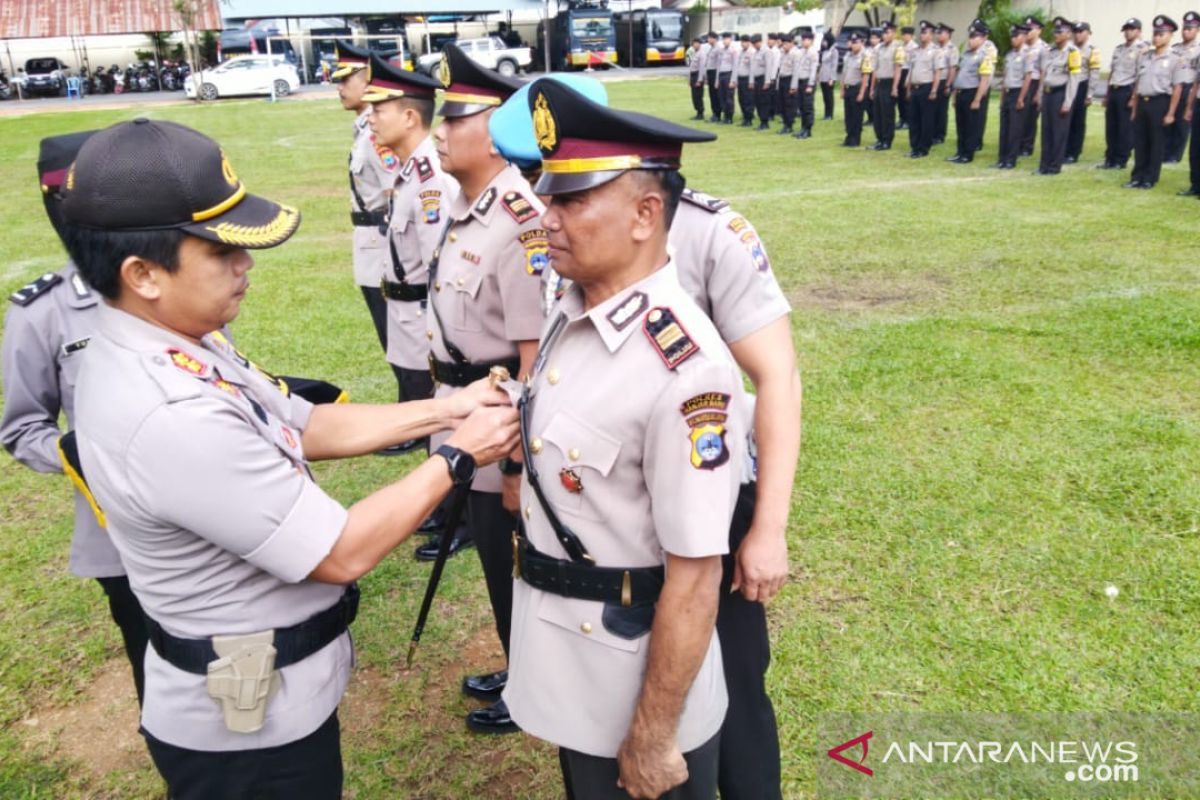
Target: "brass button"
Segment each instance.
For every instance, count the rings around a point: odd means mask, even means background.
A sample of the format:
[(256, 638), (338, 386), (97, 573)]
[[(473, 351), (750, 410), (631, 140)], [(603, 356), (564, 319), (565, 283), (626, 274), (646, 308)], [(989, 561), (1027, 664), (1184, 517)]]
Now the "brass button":
[(441, 285), (440, 281), (435, 281), (434, 287), (436, 291), (440, 291), (441, 289)]
[(432, 330), (427, 330), (426, 333), (427, 339), (432, 340), (433, 336), (433, 334)]
[(531, 441), (530, 446), (531, 452), (534, 454), (538, 454), (542, 451), (543, 447), (543, 441), (539, 438), (535, 438)]
[(457, 241), (457, 234), (453, 232), (450, 232), (447, 237), (448, 241), (452, 242), (452, 243)]
[(550, 385), (555, 385), (559, 382), (560, 376), (560, 371), (556, 368), (551, 368), (547, 374), (547, 380)]
[(532, 511), (531, 506), (526, 506), (524, 510), (524, 514), (526, 519), (531, 519)]
[(456, 285), (459, 287), (463, 287), (465, 282), (464, 279), (460, 277), (456, 281)]
[(423, 312), (421, 310), (417, 310), (416, 315), (418, 318), (421, 317)]
[(580, 627), (581, 631), (585, 634), (590, 634), (592, 631), (592, 625), (588, 622), (583, 622)]
[(579, 461), (581, 454), (578, 448), (571, 448), (568, 452), (569, 459), (573, 461)]

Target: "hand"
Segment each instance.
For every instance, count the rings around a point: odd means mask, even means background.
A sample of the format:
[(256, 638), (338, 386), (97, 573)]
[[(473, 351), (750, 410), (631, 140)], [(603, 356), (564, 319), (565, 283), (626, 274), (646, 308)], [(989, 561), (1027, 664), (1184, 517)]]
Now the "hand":
[(793, 88), (789, 90), (789, 95), (794, 95), (798, 93), (798, 89)]
[(474, 382), (457, 392), (442, 399), (448, 415), (459, 423), (478, 408), (492, 406), (510, 406), (511, 402), (507, 394), (501, 390), (492, 388), (490, 376)]
[(1164, 117), (1163, 122), (1163, 127), (1168, 127), (1174, 124), (1175, 120), (1175, 114), (1169, 114)]
[(1193, 108), (1187, 108), (1184, 113), (1184, 121), (1190, 122), (1193, 120), (1194, 112)]
[(1061, 117), (1066, 117), (1070, 115), (1071, 111), (1070, 107), (1064, 104), (1059, 113)]
[(891, 93), (891, 97), (895, 99), (896, 98), (898, 98), (898, 92), (894, 89)]
[(979, 100), (974, 100), (970, 105), (970, 110), (975, 111), (980, 111), (981, 105)]
[(782, 588), (788, 577), (788, 551), (786, 539), (781, 533), (752, 526), (736, 552), (731, 591), (740, 590), (747, 601), (766, 603)]
[(501, 474), (502, 484), (502, 504), (503, 508), (513, 514), (519, 514), (520, 503), (521, 483), (522, 475), (507, 475)]
[(1025, 106), (1025, 102), (1022, 98), (1017, 100), (1016, 107), (1017, 110), (1024, 110)]
[(810, 87), (806, 88), (806, 94), (811, 94), (813, 93), (813, 89), (810, 85)]
[(621, 746), (617, 756), (619, 771), (618, 786), (622, 788), (633, 798), (640, 800), (655, 800), (665, 794), (671, 789), (686, 782), (688, 778), (687, 765), (672, 736), (666, 742), (661, 738), (653, 738), (649, 741), (643, 741), (631, 731)]
[(513, 451), (519, 443), (519, 421), (516, 409), (510, 406), (477, 408), (457, 428), (445, 443), (471, 454), (479, 467), (494, 463)]

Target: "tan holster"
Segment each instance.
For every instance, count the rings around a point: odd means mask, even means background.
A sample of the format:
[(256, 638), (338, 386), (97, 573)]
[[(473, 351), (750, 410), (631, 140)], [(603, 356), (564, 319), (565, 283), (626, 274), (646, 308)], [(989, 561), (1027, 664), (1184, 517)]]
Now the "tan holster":
[(208, 664), (207, 685), (208, 694), (220, 703), (228, 730), (238, 733), (250, 733), (260, 730), (264, 725), (267, 702), (279, 688), (279, 676), (274, 666), (277, 651), (273, 645), (274, 630), (250, 634), (212, 637), (212, 645), (219, 658)]

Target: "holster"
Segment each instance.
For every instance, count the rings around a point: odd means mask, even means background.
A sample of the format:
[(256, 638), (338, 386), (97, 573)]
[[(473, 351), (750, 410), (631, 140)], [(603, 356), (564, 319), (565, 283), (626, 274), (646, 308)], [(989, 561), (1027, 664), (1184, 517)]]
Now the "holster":
[(220, 703), (227, 729), (236, 733), (253, 733), (263, 728), (268, 700), (278, 691), (280, 674), (274, 668), (277, 651), (273, 644), (274, 630), (250, 634), (212, 637), (212, 646), (219, 657), (207, 665), (207, 687), (209, 695)]

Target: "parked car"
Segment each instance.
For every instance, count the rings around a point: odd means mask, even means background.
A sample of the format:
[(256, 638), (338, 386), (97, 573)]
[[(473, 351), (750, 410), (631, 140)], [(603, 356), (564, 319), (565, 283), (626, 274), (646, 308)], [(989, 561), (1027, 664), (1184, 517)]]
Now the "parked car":
[[(529, 47), (509, 47), (498, 36), (475, 39), (459, 39), (454, 42), (466, 55), (487, 68), (495, 70), (504, 76), (513, 76), (523, 69), (527, 69), (532, 63), (532, 53)], [(438, 52), (424, 55), (418, 59), (417, 70), (434, 77), (440, 66), (442, 54)]]
[(25, 63), (23, 86), (24, 93), (31, 96), (61, 96), (66, 94), (69, 67), (56, 57), (29, 58)]
[(209, 100), (229, 96), (271, 94), (273, 87), (275, 96), (286, 96), (301, 86), (297, 69), (282, 56), (255, 55), (232, 58), (214, 68), (202, 70), (195, 79), (190, 77), (184, 81), (185, 95), (194, 98), (198, 90), (200, 99)]

